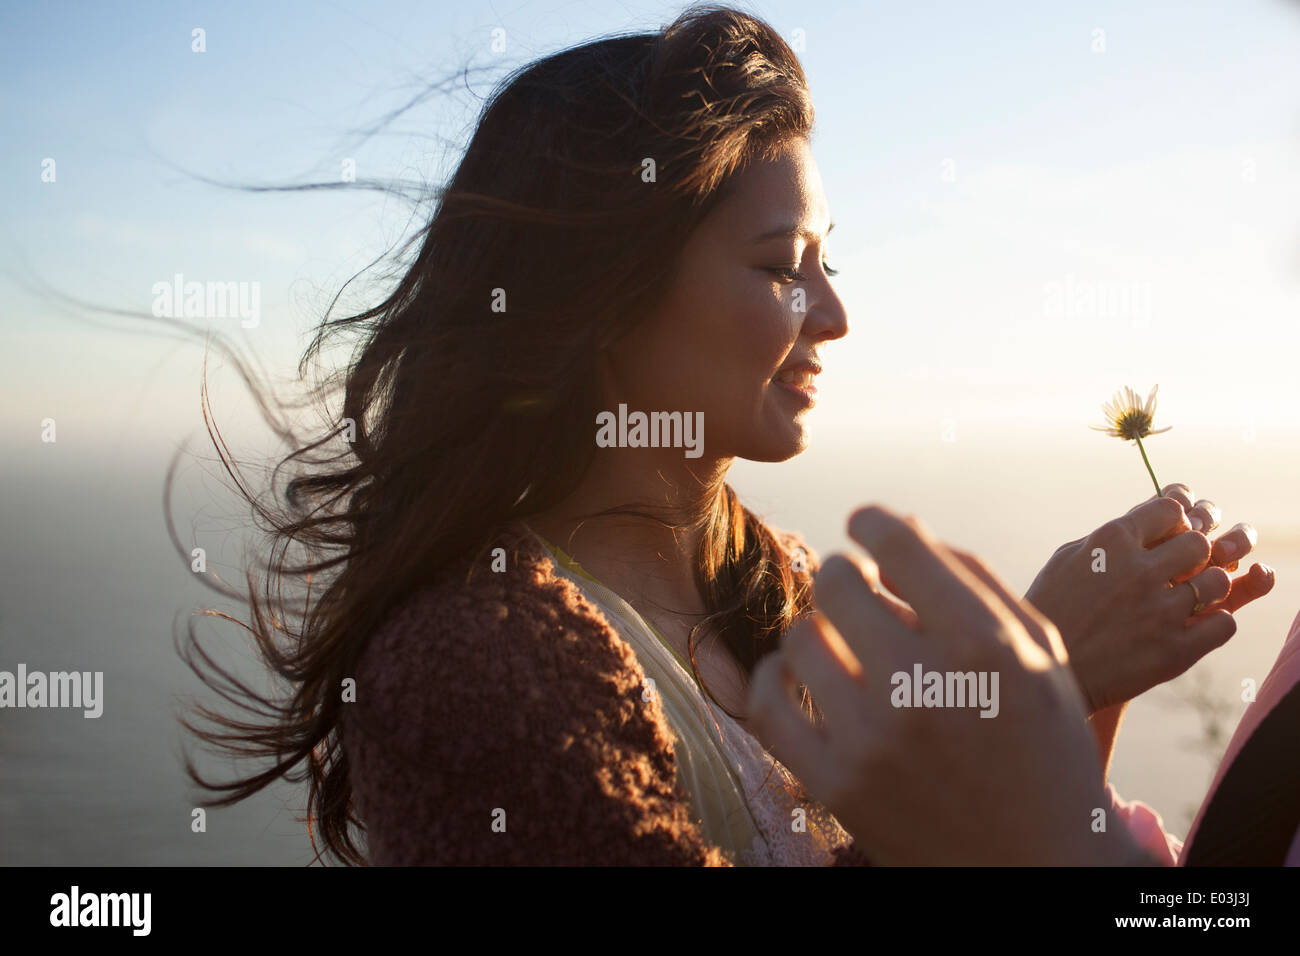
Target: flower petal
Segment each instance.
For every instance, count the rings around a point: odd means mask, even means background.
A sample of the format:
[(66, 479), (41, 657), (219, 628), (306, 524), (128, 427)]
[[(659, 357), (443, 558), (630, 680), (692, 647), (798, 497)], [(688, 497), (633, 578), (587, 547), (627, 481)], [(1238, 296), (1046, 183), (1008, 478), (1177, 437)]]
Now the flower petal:
[(1158, 384), (1152, 388), (1145, 405), (1145, 412), (1147, 416), (1153, 418), (1156, 405), (1155, 403), (1158, 386)]

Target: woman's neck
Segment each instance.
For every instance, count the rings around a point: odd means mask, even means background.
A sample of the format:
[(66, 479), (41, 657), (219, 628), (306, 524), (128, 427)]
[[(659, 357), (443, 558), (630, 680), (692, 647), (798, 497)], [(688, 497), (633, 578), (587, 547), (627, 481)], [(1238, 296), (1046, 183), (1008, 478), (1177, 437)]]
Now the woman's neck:
[[(526, 519), (538, 532), (570, 554), (594, 576), (635, 605), (643, 602), (672, 613), (693, 615), (704, 613), (704, 603), (696, 582), (695, 567), (703, 529), (682, 517), (702, 514), (713, 503), (732, 461), (683, 461), (679, 451), (675, 456), (630, 455), (622, 448), (599, 452), (576, 490), (556, 506)], [(635, 510), (662, 517), (678, 527), (668, 527), (650, 518), (629, 514), (600, 514), (611, 509)]]

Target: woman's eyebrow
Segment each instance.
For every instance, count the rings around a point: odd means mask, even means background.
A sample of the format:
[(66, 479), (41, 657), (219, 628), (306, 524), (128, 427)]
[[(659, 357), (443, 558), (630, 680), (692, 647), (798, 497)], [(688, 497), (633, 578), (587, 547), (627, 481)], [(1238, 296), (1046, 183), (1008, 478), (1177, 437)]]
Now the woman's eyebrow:
[[(796, 225), (792, 225), (769, 231), (750, 240), (756, 242), (779, 238), (802, 238), (810, 242), (819, 239), (817, 235), (809, 230), (801, 228)], [(827, 231), (827, 236), (832, 231), (836, 223), (830, 222)]]

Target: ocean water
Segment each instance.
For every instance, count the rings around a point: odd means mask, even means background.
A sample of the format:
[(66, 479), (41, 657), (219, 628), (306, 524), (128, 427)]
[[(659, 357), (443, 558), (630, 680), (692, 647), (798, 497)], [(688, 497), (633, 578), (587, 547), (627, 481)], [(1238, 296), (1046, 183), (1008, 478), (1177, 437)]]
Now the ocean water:
[[(280, 785), (233, 809), (208, 811), (206, 833), (191, 832), (191, 811), (198, 804), (180, 758), (184, 738), (176, 719), (184, 699), (202, 687), (173, 649), (191, 611), (204, 606), (238, 610), (199, 584), (169, 542), (162, 517), (162, 479), (166, 466), (165, 449), (72, 449), (65, 453), (60, 446), (13, 446), (2, 519), (0, 615), (0, 668), (12, 671), (20, 661), (31, 670), (103, 671), (103, 714), (91, 720), (69, 709), (4, 709), (0, 720), (0, 865), (302, 864), (311, 859), (310, 840), (290, 808), (303, 803), (297, 787)], [(213, 638), (214, 658), (256, 681), (258, 673), (236, 627), (213, 627), (209, 617), (199, 627)], [(210, 569), (222, 561), (222, 533), (206, 539)], [(196, 753), (205, 772), (225, 777), (229, 766)], [(177, 529), (183, 537), (193, 523), (179, 495)], [(238, 580), (231, 567), (221, 569), (224, 578)]]
[[(303, 810), (306, 788), (282, 783), (237, 807), (208, 811), (206, 833), (190, 829), (197, 793), (181, 770), (181, 747), (201, 756), (175, 719), (190, 696), (212, 701), (175, 652), (173, 639), (196, 608), (212, 607), (238, 614), (239, 607), (202, 588), (168, 541), (162, 518), (162, 480), (171, 447), (117, 438), (96, 444), (8, 442), (6, 484), (0, 518), (0, 669), (104, 671), (104, 715), (89, 720), (76, 710), (0, 710), (0, 865), (306, 864), (313, 856), (305, 825), (295, 819)], [(945, 538), (984, 556), (1021, 593), (1056, 546), (1080, 535), (1145, 496), (1135, 462), (1106, 459), (1104, 480), (1067, 450), (1026, 452), (968, 435), (956, 444), (840, 433), (786, 465), (739, 464), (732, 475), (743, 496), (780, 526), (800, 530), (822, 555), (846, 546), (843, 520), (852, 506), (874, 500), (921, 516)], [(1230, 522), (1242, 519), (1235, 502), (1251, 501), (1248, 517), (1261, 529), (1260, 555), (1279, 571), (1278, 592), (1240, 614), (1240, 633), (1191, 672), (1231, 730), (1241, 709), (1240, 679), (1262, 680), (1300, 603), (1296, 512), (1265, 474), (1255, 481), (1209, 462), (1203, 469)], [(1228, 736), (1206, 743), (1200, 712), (1163, 687), (1136, 702), (1123, 729), (1111, 777), (1121, 794), (1156, 806), (1172, 830), (1184, 834)], [(216, 464), (196, 462), (183, 471), (174, 506), (178, 531), (208, 549), (209, 565), (227, 580), (239, 580), (238, 561), (245, 522), (214, 478)], [(206, 617), (198, 625), (216, 657), (256, 682), (260, 673), (240, 629)], [(200, 761), (206, 772), (226, 777), (231, 766), (211, 758)], [(1178, 462), (1166, 459), (1171, 478), (1192, 473)], [(1252, 452), (1266, 459), (1275, 451), (1263, 447)]]

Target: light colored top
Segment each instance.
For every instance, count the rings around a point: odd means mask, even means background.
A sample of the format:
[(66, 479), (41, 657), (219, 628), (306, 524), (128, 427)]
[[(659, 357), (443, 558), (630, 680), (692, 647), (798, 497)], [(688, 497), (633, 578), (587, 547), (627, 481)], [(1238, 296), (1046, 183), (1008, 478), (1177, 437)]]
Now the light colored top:
[(691, 808), (706, 838), (717, 846), (737, 865), (811, 866), (831, 863), (833, 847), (850, 843), (852, 839), (830, 812), (810, 797), (791, 773), (724, 711), (713, 708), (683, 659), (631, 605), (584, 570), (571, 556), (533, 531), (555, 560), (558, 571), (571, 581), (604, 615), (635, 654), (649, 681), (643, 695), (657, 694), (666, 719), (675, 738), (674, 749), (679, 780), (690, 799)]

